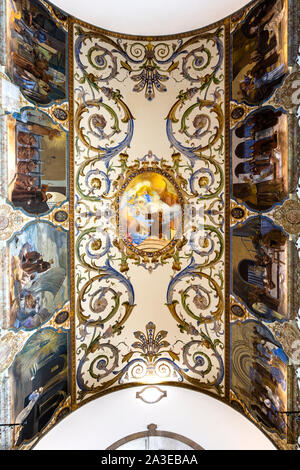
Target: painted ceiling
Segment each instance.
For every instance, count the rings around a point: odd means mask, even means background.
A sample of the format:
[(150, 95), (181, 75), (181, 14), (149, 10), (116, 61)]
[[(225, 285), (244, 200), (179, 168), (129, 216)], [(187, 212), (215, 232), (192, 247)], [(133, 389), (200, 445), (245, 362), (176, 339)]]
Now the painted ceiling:
[(120, 389), (148, 383), (162, 383), (201, 391), (227, 403), (251, 419), (280, 449), (296, 449), (298, 436), (297, 421), (292, 411), (298, 409), (299, 340), (298, 315), (298, 237), (300, 230), (298, 187), (298, 124), (299, 90), (298, 35), (299, 3), (285, 0), (256, 1), (226, 19), (187, 33), (159, 36), (131, 35), (107, 31), (76, 19), (43, 0), (1, 0), (1, 116), (0, 191), (1, 317), (0, 322), (1, 424), (1, 446), (5, 449), (29, 449), (61, 418), (91, 400)]

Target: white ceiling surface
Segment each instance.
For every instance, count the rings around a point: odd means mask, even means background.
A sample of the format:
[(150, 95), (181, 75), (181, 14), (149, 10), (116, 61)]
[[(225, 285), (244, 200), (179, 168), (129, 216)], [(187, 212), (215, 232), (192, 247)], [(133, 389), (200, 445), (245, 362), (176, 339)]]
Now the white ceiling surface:
[(207, 450), (275, 450), (274, 444), (251, 422), (247, 418), (224, 403), (200, 392), (178, 387), (161, 386), (161, 390), (166, 391), (168, 396), (153, 404), (148, 404), (136, 398), (136, 393), (141, 391), (144, 387), (131, 388), (119, 390), (87, 403), (63, 419), (46, 434), (41, 439), (33, 450), (103, 450), (117, 441), (131, 434), (147, 430), (147, 425), (153, 423), (157, 425), (158, 431), (166, 431), (180, 434), (192, 440)]
[(153, 0), (146, 2), (139, 0), (112, 0), (108, 1), (86, 0), (53, 0), (52, 4), (58, 6), (67, 13), (81, 20), (110, 31), (138, 35), (164, 35), (173, 34), (190, 31), (203, 27), (222, 19), (238, 10), (247, 4), (249, 4), (249, 0), (174, 0)]

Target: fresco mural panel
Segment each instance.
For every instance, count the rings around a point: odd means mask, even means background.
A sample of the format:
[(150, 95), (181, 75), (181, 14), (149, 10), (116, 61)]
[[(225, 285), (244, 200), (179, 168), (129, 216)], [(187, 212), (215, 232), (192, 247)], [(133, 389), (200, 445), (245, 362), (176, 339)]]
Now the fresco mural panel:
[(17, 85), (28, 100), (36, 104), (45, 106), (54, 101), (66, 99), (66, 34), (51, 17), (40, 1), (32, 0), (28, 1), (10, 0), (7, 4), (7, 22), (7, 61), (8, 71), (13, 81)]
[(13, 117), (9, 117), (7, 126), (8, 130), (9, 162), (8, 175), (9, 180), (8, 197), (16, 208), (21, 208), (29, 214), (37, 215), (49, 212), (54, 206), (59, 205), (66, 200), (66, 186), (67, 182), (66, 167), (66, 154), (67, 146), (66, 133), (58, 124), (54, 124), (52, 120), (45, 114), (32, 108), (23, 108), (20, 114), (14, 113)]
[(216, 397), (246, 415), (280, 449), (296, 449), (299, 430), (294, 410), (299, 410), (299, 235), (300, 231), (299, 176), (299, 34), (297, 20), (300, 16), (299, 3), (295, 0), (257, 0), (227, 18), (202, 29), (169, 36), (135, 36), (102, 30), (72, 17), (43, 0), (0, 0), (1, 73), (0, 78), (0, 267), (0, 371), (1, 423), (0, 448), (29, 450), (61, 418), (91, 400), (126, 387), (152, 383), (186, 387)]

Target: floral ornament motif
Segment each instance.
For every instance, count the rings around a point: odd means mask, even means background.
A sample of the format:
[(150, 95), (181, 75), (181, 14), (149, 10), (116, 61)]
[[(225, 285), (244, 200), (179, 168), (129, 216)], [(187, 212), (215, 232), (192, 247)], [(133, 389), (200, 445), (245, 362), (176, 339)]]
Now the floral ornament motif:
[[(137, 83), (133, 88), (134, 93), (145, 90), (145, 98), (150, 101), (155, 98), (155, 90), (159, 92), (166, 92), (168, 88), (163, 84), (170, 79), (171, 73), (179, 68), (179, 57), (183, 55), (181, 75), (191, 83), (197, 82), (202, 84), (200, 89), (206, 89), (206, 94), (211, 84), (219, 84), (224, 76), (216, 77), (223, 62), (223, 44), (221, 38), (223, 34), (223, 29), (219, 28), (214, 32), (210, 32), (199, 34), (185, 41), (179, 40), (171, 45), (166, 42), (149, 42), (145, 44), (137, 41), (129, 44), (120, 39), (116, 41), (102, 33), (86, 31), (76, 25), (75, 57), (82, 76), (79, 80), (82, 83), (88, 82), (92, 89), (99, 90), (99, 84), (102, 82), (107, 84), (119, 75), (118, 60), (122, 69), (129, 73), (131, 80)], [(208, 46), (209, 42), (216, 47), (218, 58), (217, 65), (211, 66), (212, 56)], [(87, 45), (88, 41), (92, 44), (86, 55), (88, 63), (84, 64), (83, 47)], [(87, 73), (88, 66), (94, 67), (95, 73)], [(201, 44), (190, 52), (190, 46)], [(206, 69), (206, 74), (201, 76)]]
[(155, 62), (155, 53), (154, 46), (149, 42), (145, 47), (145, 61), (141, 67), (142, 69), (140, 73), (131, 76), (131, 79), (136, 82), (138, 82), (133, 88), (133, 92), (139, 92), (145, 89), (145, 96), (147, 100), (151, 101), (155, 96), (154, 88), (160, 92), (166, 92), (167, 88), (161, 83), (167, 81), (169, 77), (159, 72), (159, 66)]
[(68, 103), (62, 103), (58, 105), (56, 103), (46, 110), (50, 115), (53, 120), (58, 124), (59, 124), (64, 127), (64, 129), (68, 130), (69, 124), (69, 108)]
[(78, 259), (82, 266), (89, 270), (98, 269), (102, 267), (102, 259), (109, 251), (111, 247), (111, 243), (109, 235), (105, 229), (100, 232), (95, 228), (89, 228), (81, 232), (77, 239), (75, 248)]
[[(203, 388), (210, 389), (215, 388), (221, 395), (223, 387), (222, 383), (224, 376), (224, 365), (223, 360), (218, 348), (223, 349), (224, 347), (222, 343), (219, 339), (212, 340), (207, 333), (201, 332), (202, 340), (193, 340), (185, 344), (183, 348), (183, 362), (186, 367), (197, 376), (200, 376), (202, 380), (201, 384)], [(216, 371), (214, 372), (212, 380), (208, 378), (211, 374), (212, 370)], [(196, 379), (190, 380), (196, 383)]]
[[(100, 82), (108, 84), (111, 79), (115, 78), (118, 73), (117, 68), (117, 60), (109, 50), (103, 46), (97, 45), (90, 47), (87, 54), (83, 54), (81, 50), (88, 40), (92, 43), (92, 38), (100, 39), (102, 42), (115, 43), (108, 38), (100, 33), (84, 32), (82, 28), (76, 25), (75, 28), (75, 36), (77, 36), (75, 43), (75, 56), (77, 64), (82, 73), (82, 77), (76, 76), (75, 77), (82, 85), (86, 82), (93, 88), (98, 91)], [(88, 73), (87, 70), (91, 66), (95, 69), (95, 73)], [(87, 57), (88, 62), (85, 66), (82, 61), (83, 57)], [(103, 76), (104, 69), (108, 69), (107, 75)]]
[[(207, 36), (207, 44), (211, 42), (213, 43), (213, 47), (216, 46), (216, 56), (218, 60), (216, 65), (212, 66), (211, 64), (213, 55), (209, 48), (204, 44), (188, 53), (183, 59), (182, 64), (182, 74), (185, 79), (189, 81), (191, 85), (195, 83), (201, 83), (201, 91), (205, 90), (205, 99), (207, 95), (211, 84), (218, 85), (222, 82), (224, 76), (222, 72), (218, 78), (217, 73), (221, 68), (223, 62), (224, 56), (223, 43), (221, 39), (223, 32), (222, 28), (219, 28), (216, 32)], [(195, 77), (191, 75), (190, 71), (197, 74)], [(207, 73), (202, 75), (205, 69)], [(209, 67), (211, 71), (209, 72)]]
[(251, 211), (245, 206), (240, 204), (233, 200), (231, 200), (230, 203), (230, 218), (231, 226), (233, 226), (237, 224), (241, 225), (250, 215), (254, 215), (255, 213)]
[(110, 136), (104, 134), (104, 132), (103, 132), (107, 124), (107, 122), (104, 116), (103, 115), (95, 114), (91, 119), (93, 126), (97, 129), (99, 129), (99, 132), (102, 133), (102, 138), (110, 138)]
[[(177, 381), (181, 382), (185, 380), (193, 385), (200, 386), (198, 377), (189, 376), (187, 372), (198, 374), (198, 367), (202, 367), (202, 371), (200, 374), (203, 378), (211, 372), (211, 370), (217, 368), (218, 371), (211, 382), (205, 382), (201, 381), (201, 386), (205, 389), (217, 389), (219, 393), (222, 388), (221, 383), (223, 379), (224, 369), (222, 359), (216, 348), (222, 343), (218, 340), (212, 342), (209, 336), (203, 333), (203, 341), (191, 341), (182, 348), (183, 354), (183, 363), (188, 368), (184, 369), (175, 363), (180, 360), (179, 354), (169, 347), (169, 342), (165, 340), (168, 332), (163, 330), (155, 334), (156, 328), (154, 322), (149, 322), (146, 326), (146, 334), (140, 331), (135, 332), (134, 335), (139, 341), (133, 343), (131, 351), (123, 357), (122, 362), (127, 362), (126, 366), (123, 370), (122, 382), (131, 378), (143, 379), (147, 382), (151, 377), (157, 380), (164, 380), (169, 379), (173, 376)], [(212, 348), (217, 359), (215, 363), (209, 359), (204, 351), (205, 348)], [(203, 372), (203, 368), (204, 363), (207, 358), (209, 364)], [(193, 351), (196, 342), (201, 351)], [(191, 355), (196, 364), (191, 364), (189, 358)], [(138, 354), (142, 359), (134, 358)], [(166, 357), (167, 354), (171, 358)]]
[(195, 229), (192, 232), (189, 241), (189, 243), (193, 251), (194, 255), (199, 255), (201, 261), (199, 264), (202, 268), (206, 268), (210, 267), (219, 262), (223, 255), (224, 249), (223, 237), (217, 228), (211, 225), (204, 224), (200, 232)]
[[(224, 374), (223, 362), (218, 349), (223, 347), (219, 339), (211, 340), (209, 333), (201, 333), (202, 339), (188, 342), (182, 349), (184, 369), (177, 364), (180, 360), (179, 353), (174, 350), (166, 339), (168, 332), (160, 329), (156, 334), (156, 325), (150, 321), (146, 326), (146, 332), (138, 331), (133, 333), (136, 340), (131, 346), (130, 351), (122, 355), (122, 364), (126, 363), (121, 369), (117, 370), (120, 357), (120, 350), (108, 342), (102, 342), (106, 339), (105, 335), (96, 334), (96, 327), (90, 341), (79, 346), (77, 350), (77, 354), (83, 353), (77, 372), (77, 381), (79, 388), (78, 396), (82, 400), (86, 395), (102, 392), (117, 383), (121, 385), (133, 381), (143, 384), (153, 380), (167, 383), (171, 380), (181, 382), (186, 381), (193, 385), (207, 390), (216, 389), (217, 393), (222, 393), (222, 382)], [(212, 380), (202, 381), (210, 374), (212, 370), (216, 370)], [(94, 380), (91, 386), (89, 379), (84, 381), (83, 377), (87, 374)], [(205, 350), (213, 350), (214, 358), (208, 356)], [(84, 338), (91, 334), (82, 331)], [(188, 372), (192, 372), (194, 376), (188, 375)], [(200, 380), (196, 375), (200, 375)]]
[[(132, 344), (132, 348), (135, 350), (141, 350), (141, 356), (151, 362), (159, 357), (164, 351), (161, 351), (162, 348), (167, 348), (171, 344), (164, 340), (169, 332), (161, 330), (155, 335), (156, 326), (153, 322), (149, 322), (146, 326), (146, 336), (143, 332), (139, 331), (134, 332), (134, 336), (138, 341)], [(167, 351), (173, 359), (179, 356), (171, 351)], [(131, 356), (127, 355), (125, 360), (128, 360)], [(132, 352), (130, 355), (134, 354)]]
[[(100, 158), (107, 167), (112, 158), (118, 154), (121, 154), (124, 149), (129, 146), (133, 135), (133, 117), (128, 108), (122, 100), (119, 92), (102, 86), (101, 91), (106, 98), (113, 101), (117, 108), (115, 109), (106, 103), (102, 97), (91, 100), (86, 100), (84, 92), (80, 97), (78, 106), (75, 115), (75, 122), (77, 134), (77, 138), (85, 145), (88, 155), (90, 151), (96, 152), (96, 156), (87, 156), (80, 160), (76, 176), (76, 189), (78, 194), (84, 199), (88, 201), (98, 201), (100, 197), (104, 197), (110, 192), (111, 186), (111, 182), (108, 173), (98, 166)], [(118, 116), (120, 108), (123, 112), (123, 117)], [(116, 145), (115, 139), (118, 137), (119, 141)], [(103, 113), (98, 111), (103, 109)], [(106, 130), (109, 126), (111, 130)], [(123, 127), (127, 124), (126, 128)]]
[(63, 27), (67, 32), (68, 28), (68, 16), (62, 11), (58, 8), (57, 7), (53, 7), (43, 0), (40, 0), (40, 1), (49, 12), (52, 18), (53, 17), (55, 19), (58, 24), (59, 25)]

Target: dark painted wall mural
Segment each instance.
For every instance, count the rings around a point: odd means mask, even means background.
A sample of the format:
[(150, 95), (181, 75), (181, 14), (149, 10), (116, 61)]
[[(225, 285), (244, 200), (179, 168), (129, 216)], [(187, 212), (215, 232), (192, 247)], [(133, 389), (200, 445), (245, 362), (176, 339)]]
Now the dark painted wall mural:
[(287, 51), (286, 47), (287, 33), (287, 4), (285, 0), (270, 0), (267, 2), (261, 2), (252, 8), (246, 16), (235, 29), (232, 35), (232, 98), (238, 102), (242, 101), (249, 105), (259, 105), (266, 101), (272, 94), (277, 86), (281, 84), (287, 71)]
[(0, 425), (0, 449), (32, 449), (40, 438), (64, 416), (93, 399), (125, 387), (153, 383), (179, 385), (216, 397), (245, 415), (281, 450), (298, 449), (298, 422), (300, 362), (299, 341), (299, 250), (300, 218), (299, 187), (299, 111), (300, 107), (299, 4), (296, 0), (256, 0), (231, 16), (205, 28), (176, 35), (149, 38), (101, 30), (68, 15), (43, 0), (0, 0), (0, 134)]
[(39, 222), (27, 225), (22, 233), (18, 233), (10, 242), (9, 249), (11, 258), (10, 265), (11, 296), (10, 313), (10, 327), (30, 329), (38, 327), (50, 318), (57, 309), (65, 304), (69, 296), (67, 280), (67, 233), (48, 223)]
[(236, 128), (232, 136), (233, 165), (232, 188), (232, 195), (239, 201), (246, 203), (249, 208), (260, 212), (270, 209), (277, 203), (282, 201), (288, 194), (287, 183), (287, 115), (281, 110), (276, 110), (267, 107), (263, 107), (248, 116), (244, 123)]

